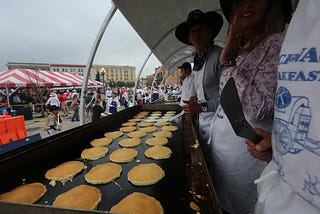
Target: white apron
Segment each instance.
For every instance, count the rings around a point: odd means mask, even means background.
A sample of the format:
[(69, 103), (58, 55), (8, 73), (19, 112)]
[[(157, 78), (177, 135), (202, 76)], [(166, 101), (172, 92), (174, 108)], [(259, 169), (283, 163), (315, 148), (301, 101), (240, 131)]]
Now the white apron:
[[(208, 151), (208, 144), (210, 136), (210, 127), (212, 119), (214, 115), (214, 112), (203, 112), (199, 114), (199, 128), (201, 140), (203, 143), (205, 148), (204, 149), (203, 147), (204, 151)], [(200, 103), (205, 102), (207, 101), (204, 94), (203, 83), (204, 69), (206, 65), (206, 61), (199, 71), (195, 71), (194, 74), (194, 86), (197, 96), (199, 104)]]
[[(222, 208), (228, 212), (233, 214), (252, 213), (256, 202), (256, 186), (253, 181), (258, 178), (267, 163), (259, 160), (251, 156), (247, 150), (244, 138), (236, 136), (228, 119), (220, 105), (217, 110), (211, 125), (211, 138), (212, 160), (209, 161), (214, 164), (212, 173), (215, 188), (217, 192)], [(266, 129), (271, 124), (270, 121), (265, 123), (262, 122), (256, 123), (252, 126)]]
[(302, 214), (300, 213), (313, 214), (320, 214), (320, 98), (319, 94), (320, 90), (320, 44), (319, 40), (320, 30), (320, 16), (319, 12), (320, 4), (320, 0), (300, 0), (298, 6), (289, 26), (286, 37), (283, 44), (278, 70), (278, 83), (276, 97), (275, 115), (272, 139), (273, 147), (273, 160), (264, 171), (261, 177), (258, 181), (258, 202), (255, 209), (255, 214), (271, 214), (275, 213)]

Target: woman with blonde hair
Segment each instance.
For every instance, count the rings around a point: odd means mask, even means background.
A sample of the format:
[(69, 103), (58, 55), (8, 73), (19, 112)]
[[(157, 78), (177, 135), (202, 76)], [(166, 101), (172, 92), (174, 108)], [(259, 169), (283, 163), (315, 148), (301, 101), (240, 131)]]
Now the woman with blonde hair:
[[(234, 79), (246, 119), (255, 127), (259, 127), (268, 130), (272, 130), (272, 122), (274, 110), (274, 99), (276, 87), (277, 69), (281, 47), (285, 34), (284, 32), (286, 23), (290, 16), (290, 12), (286, 7), (285, 0), (220, 0), (223, 13), (230, 24), (226, 42), (220, 57), (220, 65), (223, 70), (220, 82), (221, 91), (230, 77)], [(266, 151), (263, 160), (255, 159), (247, 150), (247, 146), (244, 139), (236, 136), (228, 119), (221, 106), (217, 111), (211, 127), (211, 138), (212, 148), (211, 155), (213, 181), (223, 210), (227, 213), (233, 213), (237, 214), (248, 213), (252, 213), (257, 199), (257, 191), (253, 180), (257, 179), (267, 164), (271, 157), (271, 153)]]

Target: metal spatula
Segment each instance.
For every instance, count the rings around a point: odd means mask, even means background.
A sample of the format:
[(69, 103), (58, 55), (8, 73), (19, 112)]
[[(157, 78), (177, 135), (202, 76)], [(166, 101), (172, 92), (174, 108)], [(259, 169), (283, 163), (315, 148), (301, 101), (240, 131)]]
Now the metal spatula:
[(255, 144), (259, 143), (263, 138), (254, 131), (254, 130), (245, 118), (240, 100), (236, 86), (233, 78), (231, 76), (230, 78), (227, 82), (221, 94), (220, 103), (231, 124), (233, 129), (237, 136), (239, 136), (250, 140)]

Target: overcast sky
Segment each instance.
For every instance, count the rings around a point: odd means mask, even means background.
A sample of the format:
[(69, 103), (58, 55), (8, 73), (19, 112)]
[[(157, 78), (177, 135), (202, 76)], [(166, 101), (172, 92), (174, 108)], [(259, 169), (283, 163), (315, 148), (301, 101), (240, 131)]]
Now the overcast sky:
[[(18, 62), (39, 63), (84, 64), (86, 64), (95, 38), (106, 16), (112, 5), (110, 0), (0, 0), (0, 71), (7, 71), (6, 63), (10, 61)], [(119, 11), (117, 11), (110, 23), (101, 41), (93, 64), (122, 65), (136, 66), (136, 73), (138, 74), (144, 61), (150, 50), (144, 43)], [(160, 66), (160, 62), (152, 55), (142, 73), (142, 77), (154, 73), (154, 68)]]

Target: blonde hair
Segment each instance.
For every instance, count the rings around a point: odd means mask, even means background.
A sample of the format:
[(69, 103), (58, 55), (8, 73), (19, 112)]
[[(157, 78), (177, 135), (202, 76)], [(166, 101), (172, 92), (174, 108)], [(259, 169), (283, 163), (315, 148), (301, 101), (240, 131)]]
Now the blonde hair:
[(100, 99), (96, 99), (94, 104), (96, 105), (100, 105), (100, 101), (101, 103)]
[[(265, 15), (257, 28), (257, 30), (249, 37), (247, 42), (245, 43), (247, 44), (241, 44), (240, 47), (241, 53), (249, 52), (252, 50), (262, 41), (268, 36), (272, 34), (279, 33), (283, 31), (284, 31), (286, 23), (287, 20), (283, 11), (283, 7), (285, 7), (285, 6), (282, 0), (269, 0), (268, 7), (266, 11)], [(239, 5), (238, 0), (235, 0), (233, 6), (233, 13), (230, 20), (232, 20), (234, 15), (235, 10), (234, 9)]]

